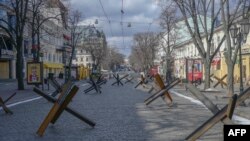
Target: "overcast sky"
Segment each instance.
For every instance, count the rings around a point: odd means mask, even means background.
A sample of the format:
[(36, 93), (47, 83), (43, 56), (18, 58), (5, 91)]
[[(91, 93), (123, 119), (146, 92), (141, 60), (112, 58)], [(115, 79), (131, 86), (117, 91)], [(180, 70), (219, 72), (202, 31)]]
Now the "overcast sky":
[[(160, 27), (158, 23), (158, 18), (160, 13), (160, 9), (157, 5), (157, 0), (71, 0), (71, 6), (75, 9), (80, 10), (84, 15), (84, 21), (81, 22), (86, 25), (93, 25), (98, 18), (98, 24), (94, 26), (98, 27), (98, 29), (103, 30), (106, 36), (107, 36), (107, 40), (109, 45), (117, 47), (120, 51), (122, 53), (128, 56), (130, 52), (130, 48), (132, 44), (132, 39), (134, 34), (139, 32), (156, 31), (160, 31)], [(131, 27), (128, 27), (128, 22), (131, 22)], [(124, 14), (121, 14), (122, 6), (123, 8)], [(101, 2), (104, 8), (102, 10)], [(122, 18), (123, 24), (120, 23)], [(123, 34), (122, 31), (122, 26), (123, 28)], [(110, 25), (109, 23), (110, 20)]]

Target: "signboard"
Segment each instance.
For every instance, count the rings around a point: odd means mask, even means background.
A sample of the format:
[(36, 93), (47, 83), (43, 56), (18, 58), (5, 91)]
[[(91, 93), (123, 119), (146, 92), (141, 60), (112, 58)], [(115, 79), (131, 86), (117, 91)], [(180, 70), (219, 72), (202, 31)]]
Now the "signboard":
[(14, 56), (14, 52), (10, 50), (2, 49), (1, 49), (0, 53), (1, 51), (1, 55), (5, 55)]
[(40, 62), (28, 62), (27, 65), (27, 84), (42, 84), (43, 77), (42, 72), (42, 63)]
[(242, 48), (241, 53), (242, 54), (249, 54), (250, 52), (250, 48)]

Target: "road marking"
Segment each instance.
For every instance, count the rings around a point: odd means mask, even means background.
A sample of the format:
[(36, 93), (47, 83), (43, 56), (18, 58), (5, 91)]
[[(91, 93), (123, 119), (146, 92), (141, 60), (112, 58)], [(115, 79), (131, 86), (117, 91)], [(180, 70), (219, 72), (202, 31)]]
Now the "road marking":
[(85, 86), (90, 84), (86, 83), (84, 84), (80, 85), (82, 86)]
[(0, 83), (0, 85), (11, 85), (13, 83)]
[[(10, 107), (11, 107), (25, 103), (26, 103), (37, 100), (42, 98), (41, 95), (40, 97), (32, 98), (27, 100), (21, 101), (7, 105), (5, 106)], [(1, 108), (0, 108), (1, 111), (3, 109)]]
[[(169, 91), (180, 97), (187, 99), (196, 104), (202, 106), (207, 109), (207, 107), (201, 102), (200, 101), (188, 96), (186, 96), (182, 94), (172, 90)], [(233, 115), (232, 120), (235, 121), (240, 124), (250, 124), (250, 120), (246, 118), (241, 117), (236, 115)]]
[[(7, 105), (5, 106), (10, 107), (11, 107), (25, 103), (26, 103), (37, 100), (42, 98), (41, 95), (40, 97), (32, 98), (27, 100), (21, 101)], [(86, 83), (84, 84), (80, 85), (82, 86), (85, 86), (90, 84)], [(0, 83), (0, 84), (4, 84), (5, 83)], [(1, 110), (2, 110), (2, 106), (0, 109)]]

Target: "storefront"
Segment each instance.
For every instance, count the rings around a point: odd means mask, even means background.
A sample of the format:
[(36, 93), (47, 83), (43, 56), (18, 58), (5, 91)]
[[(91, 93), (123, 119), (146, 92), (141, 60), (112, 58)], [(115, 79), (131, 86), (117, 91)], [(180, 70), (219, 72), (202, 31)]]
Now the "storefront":
[[(217, 58), (215, 57), (211, 64), (212, 65), (211, 70), (211, 74), (215, 74), (213, 75), (216, 76), (220, 78), (227, 74), (228, 71), (227, 68), (226, 60), (224, 56), (220, 57), (222, 58)], [(242, 75), (243, 81), (244, 81), (249, 78), (250, 78), (250, 48), (244, 47), (242, 49)], [(237, 56), (234, 68), (234, 80), (237, 84), (239, 82), (240, 78), (240, 72), (239, 55), (237, 55)]]
[(15, 79), (15, 61), (14, 52), (10, 50), (2, 49), (0, 49), (0, 67), (1, 65), (0, 74), (0, 79)]
[(50, 73), (53, 73), (54, 75), (54, 77), (58, 77), (60, 73), (63, 73), (64, 72), (63, 67), (64, 69), (64, 65), (61, 63), (56, 63), (44, 62), (43, 65), (44, 69), (43, 74), (44, 78), (48, 77), (49, 72)]
[(13, 46), (10, 39), (9, 38), (5, 33), (0, 33), (0, 68), (0, 79), (15, 79), (16, 73), (16, 61), (15, 57), (16, 55), (13, 50)]

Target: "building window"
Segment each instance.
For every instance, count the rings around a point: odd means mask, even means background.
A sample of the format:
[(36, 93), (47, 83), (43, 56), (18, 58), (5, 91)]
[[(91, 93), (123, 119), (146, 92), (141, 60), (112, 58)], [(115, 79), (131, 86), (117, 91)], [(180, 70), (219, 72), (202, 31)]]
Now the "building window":
[(88, 57), (86, 57), (86, 62), (88, 62)]
[(59, 62), (62, 63), (62, 56), (60, 54), (59, 58)]
[(48, 61), (51, 61), (51, 54), (49, 52), (48, 57)]
[(194, 46), (191, 46), (191, 56), (194, 56)]
[(81, 61), (83, 61), (83, 58), (81, 58)]
[(217, 38), (217, 42), (218, 46), (219, 44), (221, 40), (220, 41), (220, 36), (218, 36)]
[(197, 56), (197, 50), (195, 46), (194, 45), (194, 50), (195, 54), (194, 52), (195, 56)]
[(81, 55), (83, 52), (83, 50), (81, 50)]
[(53, 55), (53, 62), (57, 61), (56, 60), (56, 57), (54, 53)]
[(213, 54), (215, 50), (214, 40), (212, 39), (211, 43), (210, 54)]
[(221, 64), (221, 61), (219, 61), (216, 65), (216, 69), (218, 70), (222, 69), (220, 68)]

